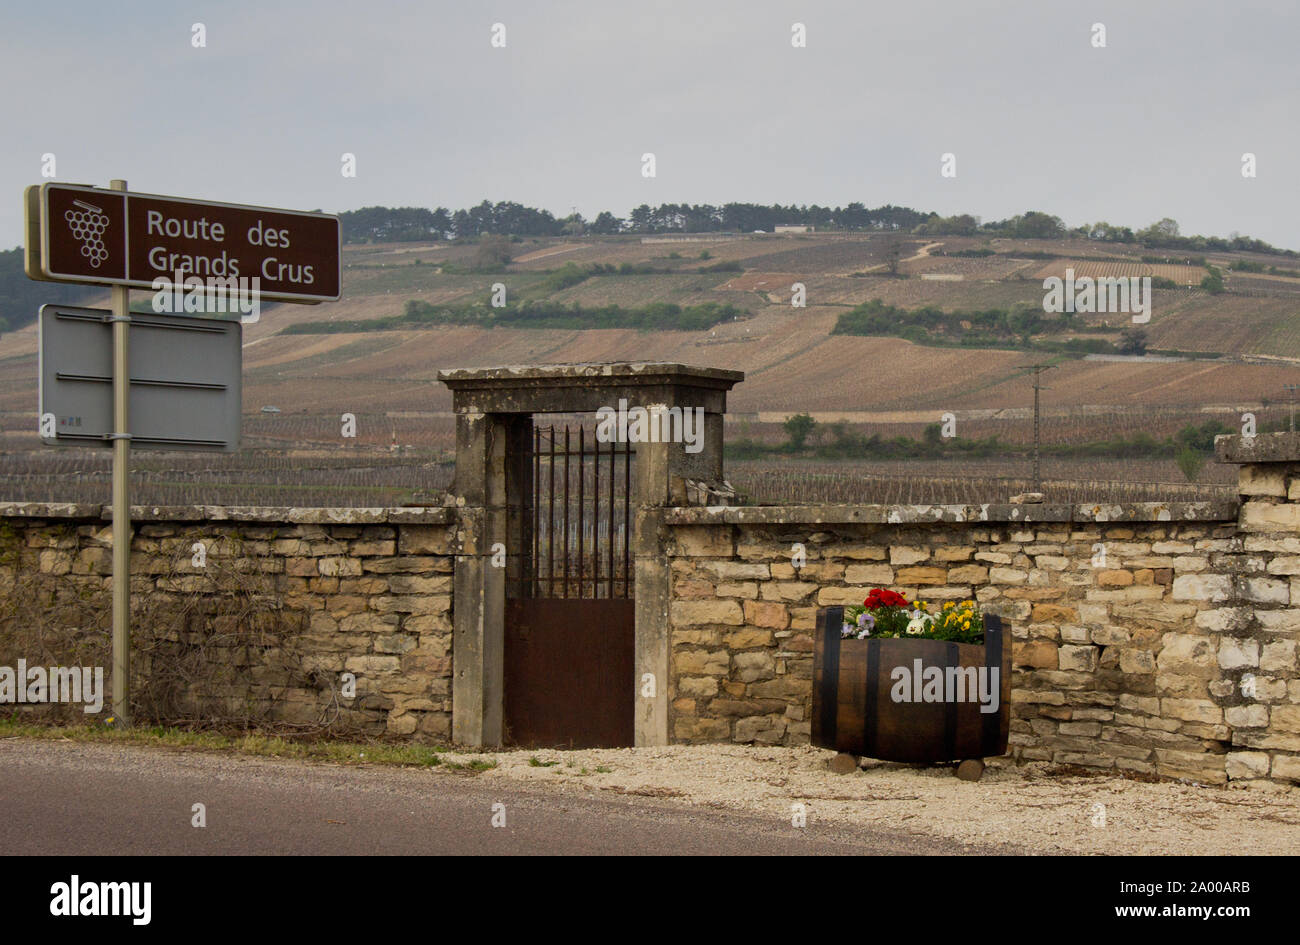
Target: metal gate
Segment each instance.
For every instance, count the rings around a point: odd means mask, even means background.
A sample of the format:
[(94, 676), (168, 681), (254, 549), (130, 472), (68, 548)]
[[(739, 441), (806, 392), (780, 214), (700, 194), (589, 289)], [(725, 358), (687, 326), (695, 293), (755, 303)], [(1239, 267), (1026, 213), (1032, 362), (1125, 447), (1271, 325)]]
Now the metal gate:
[(621, 747), (633, 745), (634, 683), (634, 613), (630, 518), (634, 452), (629, 443), (599, 443), (591, 430), (553, 426), (535, 427), (525, 456), (514, 465), (522, 526), (513, 532), (520, 538), (522, 561), (507, 584), (504, 654), (504, 733), (507, 744), (540, 747)]

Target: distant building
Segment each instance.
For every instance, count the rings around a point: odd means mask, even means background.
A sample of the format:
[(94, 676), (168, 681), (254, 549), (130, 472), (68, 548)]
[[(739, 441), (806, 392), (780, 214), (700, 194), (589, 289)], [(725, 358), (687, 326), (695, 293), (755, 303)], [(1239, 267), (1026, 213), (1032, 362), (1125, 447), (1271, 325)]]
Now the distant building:
[(279, 407), (270, 405), (266, 405), (261, 407), (261, 412), (265, 413), (276, 414), (280, 413), (282, 411)]
[(811, 233), (815, 231), (815, 226), (806, 224), (779, 224), (774, 227), (774, 232), (778, 234), (787, 233)]

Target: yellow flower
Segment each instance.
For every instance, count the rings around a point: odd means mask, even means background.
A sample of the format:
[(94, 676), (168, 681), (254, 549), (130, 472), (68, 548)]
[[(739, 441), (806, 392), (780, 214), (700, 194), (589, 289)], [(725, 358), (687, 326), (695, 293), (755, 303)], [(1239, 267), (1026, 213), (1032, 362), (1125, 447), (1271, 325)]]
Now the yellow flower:
[(943, 610), (949, 610), (953, 608), (955, 604), (951, 601), (947, 601), (943, 606)]

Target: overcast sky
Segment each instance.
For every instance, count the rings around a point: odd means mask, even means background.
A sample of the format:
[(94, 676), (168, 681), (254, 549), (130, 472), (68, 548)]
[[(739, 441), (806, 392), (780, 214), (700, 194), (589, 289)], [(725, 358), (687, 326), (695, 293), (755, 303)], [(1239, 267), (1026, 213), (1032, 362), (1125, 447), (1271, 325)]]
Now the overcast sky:
[[(101, 185), (118, 176), (145, 192), (335, 212), (375, 204), (451, 207), (507, 199), (564, 213), (626, 212), (642, 202), (889, 203), (996, 220), (1027, 209), (1046, 209), (1073, 225), (1102, 219), (1136, 228), (1172, 215), (1185, 233), (1244, 234), (1300, 249), (1300, 193), (1295, 177), (1300, 148), (1297, 4), (1292, 0), (1237, 0), (1229, 3), (1074, 0), (904, 2), (727, 0), (529, 0), (525, 2), (198, 2), (118, 3), (63, 1), (8, 6), (0, 46), (0, 114), (1, 248), (20, 244), (22, 186), (40, 182), (42, 154), (57, 156), (57, 179)], [(1242, 152), (1257, 154), (1258, 178), (1242, 179)], [(656, 154), (657, 178), (640, 175), (642, 153)], [(956, 154), (957, 178), (939, 175), (944, 152)], [(806, 24), (807, 48), (791, 47), (791, 26)], [(342, 153), (356, 154), (356, 178), (340, 175)], [(489, 45), (495, 22), (506, 24), (506, 48)], [(1105, 24), (1107, 48), (1091, 46), (1092, 24)], [(190, 45), (195, 22), (206, 25), (206, 49)]]

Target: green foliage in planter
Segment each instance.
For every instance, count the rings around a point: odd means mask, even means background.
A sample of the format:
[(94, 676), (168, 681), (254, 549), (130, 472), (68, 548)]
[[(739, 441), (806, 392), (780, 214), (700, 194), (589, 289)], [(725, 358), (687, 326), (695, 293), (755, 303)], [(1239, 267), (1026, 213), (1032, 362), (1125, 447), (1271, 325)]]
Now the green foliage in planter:
[(848, 639), (900, 638), (933, 639), (962, 643), (984, 644), (984, 621), (976, 603), (970, 600), (932, 605), (923, 601), (908, 602), (901, 595), (880, 589), (873, 589), (863, 605), (845, 607), (841, 637)]

